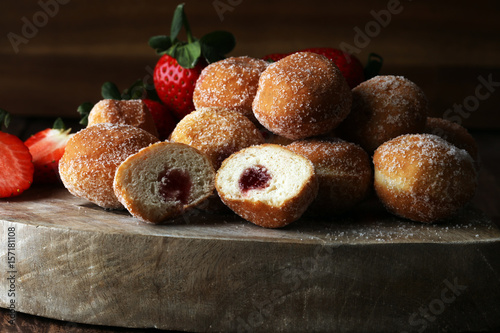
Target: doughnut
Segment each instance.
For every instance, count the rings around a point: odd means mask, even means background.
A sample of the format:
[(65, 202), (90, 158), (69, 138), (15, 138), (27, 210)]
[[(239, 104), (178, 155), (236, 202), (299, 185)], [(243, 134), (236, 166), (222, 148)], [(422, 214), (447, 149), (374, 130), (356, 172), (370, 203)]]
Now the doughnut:
[(101, 123), (83, 129), (75, 134), (68, 142), (63, 155), (59, 163), (59, 172), (64, 186), (74, 195), (85, 199), (101, 207), (111, 209), (123, 209), (122, 205), (114, 194), (113, 181), (117, 167), (130, 155), (159, 140), (149, 132), (130, 125)]
[(330, 139), (310, 139), (295, 141), (285, 147), (304, 156), (312, 161), (319, 184), (319, 189), (317, 197), (310, 206), (307, 212), (309, 215), (322, 216), (341, 214), (347, 212), (364, 199), (372, 188), (373, 182), (373, 171), (370, 157), (361, 147), (353, 143), (348, 142), (335, 138)]
[(350, 112), (352, 99), (350, 88), (338, 68), (327, 58), (318, 54), (307, 52), (297, 52), (269, 65), (260, 76), (257, 92), (253, 104), (253, 109), (256, 119), (266, 128), (275, 134), (289, 139), (296, 140), (327, 133), (337, 126)]
[(252, 145), (258, 145), (264, 143), (264, 138), (254, 123), (240, 113), (223, 108), (208, 107), (197, 109), (186, 116), (177, 124), (171, 135), (170, 140), (176, 142), (187, 144), (199, 150), (208, 156), (216, 171), (220, 166), (222, 161), (233, 153), (239, 150)]
[(374, 167), (374, 185), (377, 196), (390, 212), (401, 217), (420, 222), (427, 223), (439, 222), (450, 218), (472, 199), (477, 186), (476, 173), (473, 160), (467, 151), (456, 147), (440, 137), (430, 134), (406, 134), (387, 141), (376, 149), (373, 157)]
[(225, 160), (216, 175), (215, 184), (218, 193), (223, 202), (239, 216), (259, 226), (267, 228), (278, 228), (286, 226), (301, 217), (307, 208), (317, 195), (318, 185), (312, 162), (306, 158), (289, 150), (282, 146), (273, 144), (263, 144), (246, 148), (235, 153)]
[(427, 117), (426, 125), (423, 133), (433, 134), (441, 137), (457, 147), (461, 149), (465, 149), (471, 156), (475, 162), (477, 167), (479, 163), (478, 148), (475, 140), (466, 128), (458, 124), (442, 118)]
[(196, 149), (182, 143), (164, 142), (158, 142), (142, 149), (129, 157), (121, 163), (116, 172), (113, 185), (116, 197), (133, 216), (145, 222), (157, 224), (178, 216), (207, 199), (215, 191), (214, 182), (215, 172), (209, 159)]
[(337, 128), (339, 136), (347, 141), (359, 144), (370, 154), (382, 143), (403, 134), (423, 133), (429, 108), (427, 99), (424, 93), (416, 84), (401, 76), (381, 75), (370, 79), (360, 84), (352, 90), (352, 110), (342, 124)]
[(141, 99), (131, 100), (120, 100), (104, 99), (95, 104), (88, 116), (88, 127), (100, 123), (127, 124), (143, 129), (155, 136), (158, 137), (157, 129), (152, 116), (146, 104)]
[(241, 113), (253, 121), (255, 120), (252, 109), (252, 103), (256, 93), (259, 78), (262, 72), (267, 68), (268, 64), (265, 60), (243, 56), (238, 57), (230, 57), (211, 64), (203, 69), (196, 83), (193, 94), (193, 101), (196, 109), (204, 107), (223, 107)]

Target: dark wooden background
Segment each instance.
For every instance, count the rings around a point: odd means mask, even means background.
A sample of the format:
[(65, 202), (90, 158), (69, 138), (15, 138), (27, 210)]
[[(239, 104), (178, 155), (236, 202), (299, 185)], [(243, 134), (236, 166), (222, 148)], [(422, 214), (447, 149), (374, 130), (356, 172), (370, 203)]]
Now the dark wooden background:
[[(491, 0), (463, 1), (432, 1), (388, 0), (326, 1), (322, 0), (290, 1), (211, 0), (207, 1), (186, 1), (186, 10), (194, 34), (199, 37), (213, 30), (229, 30), (236, 36), (237, 45), (231, 55), (247, 55), (257, 57), (274, 52), (291, 52), (305, 47), (324, 46), (338, 47), (342, 43), (358, 46), (360, 59), (364, 64), (370, 52), (375, 52), (383, 56), (385, 61), (382, 73), (404, 75), (421, 86), (431, 101), (433, 115), (442, 116), (455, 105), (461, 105), (469, 97), (475, 95), (480, 76), (500, 83), (500, 2)], [(158, 57), (146, 44), (150, 36), (169, 33), (171, 15), (178, 2), (161, 0), (87, 0), (51, 0), (21, 1), (3, 1), (0, 13), (0, 106), (17, 116), (66, 117), (77, 118), (76, 107), (83, 101), (96, 102), (100, 97), (100, 87), (104, 81), (113, 81), (123, 88), (138, 79), (148, 79)], [(460, 115), (460, 121), (469, 128), (500, 129), (500, 119), (498, 108), (500, 101), (500, 88), (473, 106), (473, 111)], [(371, 32), (372, 37), (363, 45), (356, 41), (356, 28), (364, 32), (367, 25), (375, 28), (373, 12), (379, 13), (393, 3), (399, 3), (397, 14), (391, 15), (389, 23)], [(11, 38), (25, 38), (15, 46)], [(35, 30), (26, 27), (33, 23)], [(448, 113), (450, 117), (458, 114)]]

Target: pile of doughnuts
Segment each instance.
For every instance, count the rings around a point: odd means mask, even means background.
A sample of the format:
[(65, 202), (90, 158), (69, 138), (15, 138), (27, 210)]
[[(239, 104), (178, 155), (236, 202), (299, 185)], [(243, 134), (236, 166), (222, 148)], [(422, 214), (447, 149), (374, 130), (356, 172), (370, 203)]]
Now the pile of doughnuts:
[(142, 108), (138, 102), (128, 108), (116, 101), (102, 101), (91, 113), (93, 123), (72, 138), (60, 163), (61, 179), (70, 192), (105, 208), (126, 208), (134, 216), (146, 222), (162, 223), (206, 202), (218, 202), (252, 223), (267, 228), (281, 228), (305, 215), (334, 220), (334, 216), (347, 213), (374, 193), (389, 212), (404, 218), (425, 223), (444, 221), (452, 217), (471, 200), (475, 192), (479, 167), (477, 149), (473, 138), (463, 127), (443, 119), (429, 118), (429, 103), (423, 91), (413, 82), (401, 76), (379, 75), (364, 82), (351, 90), (338, 68), (324, 56), (309, 52), (297, 52), (271, 64), (251, 57), (233, 57), (208, 65), (198, 79), (193, 96), (195, 110), (179, 122), (168, 140), (160, 143), (150, 125), (147, 108)]

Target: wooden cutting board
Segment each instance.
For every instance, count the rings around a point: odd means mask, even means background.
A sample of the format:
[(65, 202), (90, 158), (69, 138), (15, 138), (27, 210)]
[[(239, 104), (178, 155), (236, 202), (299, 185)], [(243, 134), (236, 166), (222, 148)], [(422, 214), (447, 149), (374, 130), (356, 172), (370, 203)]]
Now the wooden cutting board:
[(73, 197), (64, 189), (30, 189), (20, 197), (0, 201), (0, 307), (14, 307), (15, 311), (73, 322), (128, 327), (153, 327), (172, 330), (265, 332), (295, 331), (387, 332), (476, 331), (500, 329), (500, 230), (478, 210), (467, 206), (453, 221), (438, 225), (427, 225), (411, 222), (391, 216), (375, 202), (367, 203), (348, 216), (327, 221), (315, 221), (304, 218), (283, 229), (269, 230), (255, 226), (233, 215), (210, 214), (196, 211), (163, 226), (143, 224), (124, 211), (106, 211), (84, 200)]

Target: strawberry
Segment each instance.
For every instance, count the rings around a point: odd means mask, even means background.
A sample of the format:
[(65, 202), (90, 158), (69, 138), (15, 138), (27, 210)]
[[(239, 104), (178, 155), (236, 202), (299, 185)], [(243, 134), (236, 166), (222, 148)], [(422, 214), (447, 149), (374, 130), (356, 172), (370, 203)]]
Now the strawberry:
[[(0, 132), (0, 198), (4, 198), (19, 195), (29, 188), (32, 184), (33, 180), (34, 166), (32, 162), (32, 157), (28, 149), (22, 141), (14, 135), (3, 132)], [(7, 127), (9, 118), (6, 112), (0, 109), (0, 123), (5, 121)]]
[(177, 122), (173, 115), (167, 107), (163, 104), (155, 100), (151, 99), (143, 99), (143, 101), (146, 105), (150, 111), (158, 131), (160, 140), (166, 140), (175, 127)]
[(187, 69), (181, 66), (175, 58), (165, 53), (156, 64), (154, 72), (154, 83), (159, 96), (164, 104), (171, 108), (179, 119), (181, 119), (190, 112), (194, 110), (193, 97), (194, 88), (197, 80), (206, 64), (205, 62), (200, 61), (192, 68)]
[(55, 183), (60, 180), (59, 176), (58, 167), (59, 161), (64, 153), (65, 148), (68, 141), (72, 136), (74, 134), (70, 134), (71, 129), (65, 129), (60, 118), (54, 124), (54, 128), (48, 128), (33, 135), (25, 141), (25, 144), (28, 148), (33, 158), (34, 170), (34, 182), (40, 184)]
[(343, 75), (351, 89), (357, 86), (357, 85), (365, 80), (364, 69), (363, 65), (357, 57), (341, 50), (329, 47), (320, 47), (318, 48), (310, 48), (302, 50), (304, 52), (311, 52), (323, 55), (335, 63)]
[[(199, 40), (192, 35), (184, 9), (184, 4), (179, 4), (174, 12), (169, 36), (163, 35), (151, 37), (148, 44), (161, 56), (155, 67), (153, 77), (156, 90), (161, 101), (176, 114), (178, 119), (182, 119), (186, 115), (194, 110), (192, 98), (195, 84), (202, 70), (207, 64), (224, 59), (225, 55), (235, 47), (235, 39), (231, 33), (223, 31), (216, 31), (205, 35)], [(180, 41), (177, 37), (183, 27), (186, 33), (187, 42)]]

